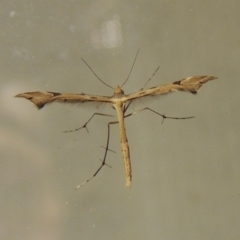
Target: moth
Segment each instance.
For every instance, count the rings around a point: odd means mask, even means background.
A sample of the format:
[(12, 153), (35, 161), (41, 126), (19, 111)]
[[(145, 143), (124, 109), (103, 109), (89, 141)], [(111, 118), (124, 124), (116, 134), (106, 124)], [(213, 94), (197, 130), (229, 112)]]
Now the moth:
[[(109, 147), (110, 125), (113, 124), (119, 124), (121, 143), (122, 154), (124, 163), (126, 179), (126, 187), (130, 187), (132, 182), (132, 172), (129, 147), (125, 125), (125, 118), (126, 118), (142, 111), (147, 110), (159, 115), (164, 119), (166, 118), (179, 119), (187, 119), (192, 117), (179, 118), (173, 117), (168, 117), (153, 110), (147, 107), (126, 115), (126, 112), (133, 100), (144, 98), (148, 96), (154, 96), (167, 94), (173, 92), (181, 91), (182, 92), (188, 92), (195, 95), (201, 87), (209, 81), (216, 79), (218, 78), (210, 75), (206, 76), (194, 76), (190, 77), (164, 85), (154, 87), (147, 89), (138, 91), (131, 94), (125, 94), (122, 87), (128, 79), (120, 86), (115, 88), (112, 96), (108, 96), (94, 95), (82, 93), (77, 94), (69, 93), (45, 92), (40, 91), (20, 93), (14, 97), (24, 98), (35, 104), (38, 109), (42, 108), (46, 105), (56, 102), (69, 103), (78, 103), (95, 102), (109, 104), (116, 111), (117, 117), (117, 121), (109, 122), (108, 125), (108, 134), (104, 157), (101, 163), (101, 165), (93, 175), (93, 176), (75, 188), (78, 188), (95, 177), (104, 165), (107, 165), (106, 160), (107, 153), (109, 150), (108, 145)], [(71, 131), (76, 131), (83, 128), (87, 129), (87, 125), (95, 115), (108, 116), (113, 116), (108, 114), (94, 113), (88, 121), (83, 126)], [(104, 83), (106, 85), (113, 88), (105, 83)], [(88, 66), (90, 66), (83, 60)], [(136, 57), (134, 61), (135, 64)]]

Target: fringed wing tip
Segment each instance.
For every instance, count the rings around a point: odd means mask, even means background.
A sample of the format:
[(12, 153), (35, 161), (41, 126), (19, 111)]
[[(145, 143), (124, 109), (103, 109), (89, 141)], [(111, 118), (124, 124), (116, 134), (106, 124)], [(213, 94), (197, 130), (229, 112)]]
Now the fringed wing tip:
[(203, 82), (201, 83), (204, 83), (208, 81), (217, 79), (217, 77), (215, 76), (209, 75), (211, 76), (204, 76), (202, 80)]
[(178, 90), (183, 91), (188, 91), (192, 93), (193, 94), (197, 94), (197, 92), (203, 85), (204, 84), (211, 80), (217, 79), (217, 77), (211, 75), (207, 76), (208, 75), (204, 76), (196, 76), (190, 77), (177, 81), (176, 81), (172, 84), (180, 85), (182, 88)]
[(191, 84), (195, 85), (196, 89), (194, 90), (196, 90), (194, 93), (194, 91), (191, 93), (196, 94), (197, 94), (197, 92), (203, 85), (204, 84), (208, 82), (209, 81), (217, 79), (217, 77), (211, 75), (207, 76), (197, 76), (192, 78), (193, 81), (192, 84), (190, 79), (190, 84)]
[(47, 98), (45, 93), (41, 92), (25, 92), (27, 93), (22, 93), (15, 95), (15, 97), (24, 98), (30, 101), (39, 109), (40, 109), (45, 106), (44, 105), (50, 101), (50, 97)]
[(23, 97), (23, 94), (18, 94), (13, 97)]

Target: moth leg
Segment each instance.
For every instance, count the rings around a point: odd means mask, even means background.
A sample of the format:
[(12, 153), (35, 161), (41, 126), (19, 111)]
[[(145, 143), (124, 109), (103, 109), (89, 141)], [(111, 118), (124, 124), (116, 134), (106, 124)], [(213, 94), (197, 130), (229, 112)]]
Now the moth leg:
[(130, 105), (131, 105), (132, 101), (128, 102), (124, 107), (124, 114), (126, 112)]
[(150, 108), (146, 107), (145, 108), (137, 110), (137, 111), (131, 113), (124, 116), (124, 118), (132, 116), (141, 112), (145, 110), (148, 110), (162, 117), (163, 121), (162, 119), (162, 124), (165, 119), (170, 119), (181, 120), (194, 118), (194, 116), (186, 117), (171, 117), (167, 116), (164, 114), (162, 114)]
[(97, 170), (93, 175), (93, 176), (88, 179), (80, 184), (81, 185), (76, 186), (75, 189), (77, 189), (84, 185), (94, 178), (105, 165), (109, 166), (106, 162), (107, 153), (110, 149), (108, 148), (109, 144), (110, 136), (110, 125), (120, 123), (117, 121), (113, 121), (115, 122), (109, 122), (108, 125), (107, 143), (106, 144), (104, 156), (102, 161), (101, 159), (101, 164), (99, 168)]
[(84, 128), (85, 128), (87, 132), (89, 132), (87, 127), (88, 123), (92, 120), (94, 116), (98, 115), (101, 116), (111, 117), (115, 117), (117, 116), (107, 114), (99, 113), (94, 113), (85, 124), (81, 127), (71, 130), (63, 131), (64, 133), (68, 132), (72, 132), (80, 130)]

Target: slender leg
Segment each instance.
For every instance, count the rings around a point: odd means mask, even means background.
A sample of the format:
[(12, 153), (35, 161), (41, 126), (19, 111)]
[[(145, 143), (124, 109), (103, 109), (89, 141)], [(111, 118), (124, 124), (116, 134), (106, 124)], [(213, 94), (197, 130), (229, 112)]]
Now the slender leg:
[(74, 129), (75, 130), (70, 130), (64, 131), (64, 133), (68, 132), (72, 132), (80, 130), (84, 128), (85, 128), (87, 132), (89, 132), (87, 127), (88, 123), (92, 120), (95, 115), (104, 116), (111, 117), (115, 117), (117, 116), (107, 114), (99, 113), (94, 113), (89, 119), (82, 127)]
[(127, 106), (124, 106), (124, 114), (126, 112), (132, 102), (131, 100), (130, 102), (125, 105)]
[[(88, 182), (96, 176), (99, 172), (105, 165), (109, 166), (106, 162), (107, 152), (111, 150), (107, 147), (109, 147), (110, 133), (110, 125), (119, 123), (119, 121), (113, 121), (115, 122), (110, 122), (109, 121), (108, 126), (107, 143), (106, 144), (104, 156), (103, 160), (101, 160), (101, 165), (93, 175), (93, 176), (85, 181), (79, 185), (74, 188), (77, 189), (79, 188)], [(177, 118), (179, 117), (169, 117), (165, 115), (155, 111), (147, 107), (143, 108), (136, 111), (123, 116), (126, 118), (134, 115), (146, 110), (148, 110), (162, 117), (163, 119), (162, 123), (163, 123), (164, 119), (174, 119), (179, 120), (195, 118), (193, 116), (189, 117)], [(91, 118), (80, 128), (72, 131), (76, 131), (81, 129), (82, 128), (86, 128), (87, 125), (94, 116), (95, 115), (105, 116), (109, 116), (113, 117), (113, 115), (109, 115), (100, 113), (94, 113)], [(129, 168), (130, 170), (127, 171), (127, 184), (128, 188), (131, 184), (131, 165)], [(124, 112), (125, 113), (126, 112), (131, 102), (125, 107)], [(130, 163), (130, 159), (129, 157), (129, 161)]]
[(101, 159), (101, 164), (99, 168), (97, 170), (93, 175), (93, 176), (85, 181), (79, 185), (74, 188), (77, 189), (79, 188), (88, 182), (95, 177), (98, 173), (103, 167), (105, 165), (106, 165), (110, 166), (107, 164), (106, 163), (107, 152), (109, 151), (108, 145), (109, 147), (110, 133), (110, 125), (115, 124), (119, 123), (117, 122), (119, 121), (115, 121), (113, 122), (109, 122), (108, 125), (107, 143), (106, 144), (104, 156), (102, 161)]
[(132, 116), (141, 112), (145, 110), (148, 110), (162, 117), (163, 118), (162, 122), (163, 124), (164, 119), (170, 119), (181, 120), (194, 118), (194, 116), (186, 117), (178, 118), (180, 117), (170, 117), (155, 111), (147, 107), (145, 107), (145, 108), (137, 110), (137, 111), (131, 113), (124, 116), (124, 118)]

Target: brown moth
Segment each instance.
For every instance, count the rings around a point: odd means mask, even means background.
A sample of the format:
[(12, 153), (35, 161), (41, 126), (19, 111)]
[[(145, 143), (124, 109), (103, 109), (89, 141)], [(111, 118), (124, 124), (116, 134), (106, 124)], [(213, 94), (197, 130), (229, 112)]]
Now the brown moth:
[[(153, 110), (149, 108), (144, 108), (129, 114), (125, 114), (129, 106), (133, 100), (143, 98), (149, 96), (156, 96), (178, 91), (187, 92), (194, 94), (206, 83), (211, 80), (217, 79), (217, 77), (211, 76), (193, 76), (169, 84), (153, 87), (145, 90), (141, 90), (132, 94), (126, 95), (120, 86), (116, 87), (112, 96), (104, 96), (85, 94), (84, 93), (78, 94), (65, 93), (47, 92), (39, 92), (41, 91), (21, 93), (15, 96), (16, 97), (26, 98), (32, 102), (40, 109), (46, 105), (55, 102), (79, 103), (90, 102), (97, 102), (110, 104), (116, 111), (118, 120), (113, 122), (108, 122), (108, 133), (107, 144), (105, 149), (105, 153), (101, 165), (92, 177), (76, 187), (78, 188), (90, 180), (97, 175), (97, 174), (106, 163), (106, 157), (108, 149), (110, 132), (110, 125), (118, 123), (120, 128), (121, 145), (126, 175), (126, 186), (130, 188), (132, 181), (132, 175), (129, 146), (127, 138), (126, 133), (124, 118), (131, 116), (144, 110), (148, 110), (159, 115), (164, 119), (166, 118), (175, 119), (187, 119), (193, 117), (180, 118), (172, 117), (168, 117)], [(90, 121), (95, 115), (108, 116), (113, 116), (109, 115), (100, 113), (94, 113), (92, 116), (83, 126), (71, 131), (76, 131), (83, 128), (87, 129), (87, 125)]]

